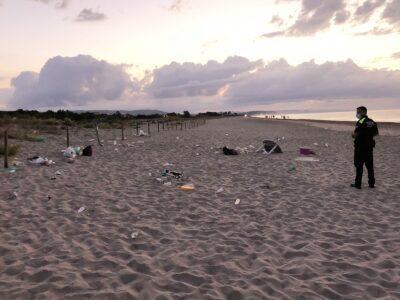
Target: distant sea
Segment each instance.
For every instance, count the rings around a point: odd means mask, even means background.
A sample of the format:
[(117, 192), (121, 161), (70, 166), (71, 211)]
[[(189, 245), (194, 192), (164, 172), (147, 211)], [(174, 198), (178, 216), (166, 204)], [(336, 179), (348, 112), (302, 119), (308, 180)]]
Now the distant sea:
[[(355, 110), (353, 111), (332, 112), (316, 113), (304, 113), (294, 114), (296, 113), (289, 114), (285, 114), (285, 116), (289, 116), (290, 119), (304, 119), (317, 120), (340, 121), (356, 121)], [(368, 111), (368, 116), (375, 121), (380, 122), (395, 122), (400, 123), (400, 109), (394, 109), (392, 110), (372, 110)], [(264, 117), (266, 116), (258, 115), (258, 117)]]

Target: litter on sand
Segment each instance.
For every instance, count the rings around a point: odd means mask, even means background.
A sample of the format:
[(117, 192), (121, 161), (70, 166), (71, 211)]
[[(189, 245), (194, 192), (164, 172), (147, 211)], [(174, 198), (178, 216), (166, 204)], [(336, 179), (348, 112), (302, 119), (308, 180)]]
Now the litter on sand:
[(168, 163), (163, 164), (164, 167), (170, 166), (174, 165), (173, 164), (166, 162)]
[(319, 162), (319, 159), (318, 159), (314, 157), (299, 157), (295, 159), (295, 161), (310, 162)]
[(301, 147), (300, 150), (299, 149), (301, 155), (313, 155), (317, 154), (310, 148), (306, 147)]
[(78, 213), (82, 213), (85, 209), (85, 207), (80, 207), (78, 211)]
[(51, 160), (39, 156), (35, 156), (27, 159), (30, 164), (40, 165), (49, 166), (53, 164), (56, 164)]
[(222, 148), (223, 154), (228, 155), (239, 155), (239, 152), (237, 150), (228, 148), (225, 146)]
[(235, 205), (239, 205), (241, 200), (239, 198), (235, 200)]
[(179, 186), (179, 190), (180, 189), (184, 191), (190, 191), (195, 190), (194, 184), (193, 183), (189, 183), (181, 186)]
[(134, 239), (136, 239), (138, 237), (139, 233), (137, 232), (132, 232), (131, 234), (131, 238)]
[(224, 188), (223, 187), (219, 188), (216, 192), (217, 193), (222, 193), (224, 190)]

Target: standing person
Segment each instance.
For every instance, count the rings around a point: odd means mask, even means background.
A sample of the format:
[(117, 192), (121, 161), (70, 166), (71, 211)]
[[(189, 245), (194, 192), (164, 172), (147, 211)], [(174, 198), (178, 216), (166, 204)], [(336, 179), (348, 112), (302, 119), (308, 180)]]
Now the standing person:
[(379, 134), (377, 124), (371, 119), (367, 115), (367, 108), (363, 106), (357, 108), (357, 113), (356, 115), (358, 119), (355, 130), (353, 134), (354, 142), (354, 164), (356, 168), (356, 174), (355, 183), (350, 186), (361, 190), (362, 177), (363, 173), (363, 167), (365, 163), (368, 173), (368, 181), (370, 189), (375, 187), (375, 182), (373, 160), (373, 149), (375, 146), (375, 142), (374, 137)]

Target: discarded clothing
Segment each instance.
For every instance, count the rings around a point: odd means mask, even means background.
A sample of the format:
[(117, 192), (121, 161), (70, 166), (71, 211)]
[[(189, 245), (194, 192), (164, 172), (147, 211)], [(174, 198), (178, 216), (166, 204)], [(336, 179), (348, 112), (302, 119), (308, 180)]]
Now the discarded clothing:
[(227, 155), (237, 155), (239, 154), (237, 150), (233, 149), (230, 149), (225, 146), (224, 145), (223, 150), (222, 148), (224, 154)]

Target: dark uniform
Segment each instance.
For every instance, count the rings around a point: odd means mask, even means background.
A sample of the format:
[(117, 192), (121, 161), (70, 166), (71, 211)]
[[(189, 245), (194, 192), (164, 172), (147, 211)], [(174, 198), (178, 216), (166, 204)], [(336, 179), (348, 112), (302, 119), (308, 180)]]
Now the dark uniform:
[(355, 149), (354, 154), (354, 163), (356, 168), (356, 172), (355, 187), (361, 187), (362, 178), (363, 172), (363, 167), (365, 163), (368, 173), (368, 182), (370, 187), (374, 187), (375, 183), (374, 171), (373, 160), (373, 149), (375, 146), (374, 136), (379, 135), (377, 124), (371, 119), (366, 116), (360, 119), (356, 124), (356, 127), (354, 133), (354, 145)]

